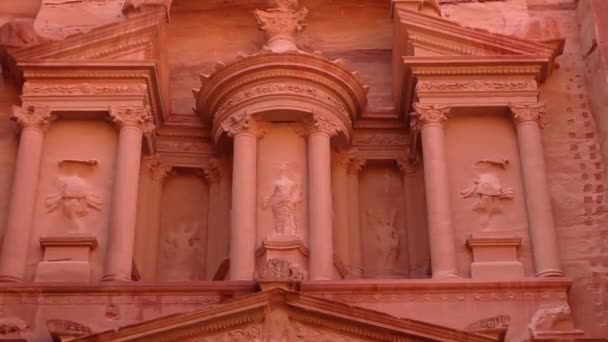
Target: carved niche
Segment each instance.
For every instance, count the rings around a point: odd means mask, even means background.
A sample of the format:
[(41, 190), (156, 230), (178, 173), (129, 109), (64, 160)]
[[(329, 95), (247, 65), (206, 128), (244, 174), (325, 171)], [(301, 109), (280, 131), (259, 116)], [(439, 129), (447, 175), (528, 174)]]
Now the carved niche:
[(494, 229), (495, 223), (491, 221), (495, 215), (503, 212), (501, 200), (509, 199), (513, 199), (513, 192), (512, 188), (504, 186), (502, 179), (501, 174), (507, 167), (509, 161), (505, 159), (501, 160), (480, 160), (475, 164), (476, 174), (472, 181), (473, 185), (459, 192), (464, 199), (473, 198), (475, 201), (472, 207), (473, 211), (479, 213), (481, 231), (490, 231)]
[(298, 228), (297, 221), (299, 204), (303, 201), (303, 197), (299, 180), (290, 172), (291, 166), (287, 163), (281, 163), (279, 166), (280, 173), (278, 178), (273, 183), (273, 188), (271, 193), (264, 198), (262, 205), (263, 209), (272, 209), (274, 232), (273, 237), (298, 236)]

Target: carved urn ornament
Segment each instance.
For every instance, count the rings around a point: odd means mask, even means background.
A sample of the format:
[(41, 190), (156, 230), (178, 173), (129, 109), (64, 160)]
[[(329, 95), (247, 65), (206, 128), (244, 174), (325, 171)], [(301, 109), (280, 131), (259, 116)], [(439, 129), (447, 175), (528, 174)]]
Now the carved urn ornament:
[(295, 37), (297, 33), (301, 31), (304, 27), (302, 23), (308, 13), (307, 8), (298, 9), (298, 0), (272, 0), (268, 2), (273, 7), (265, 11), (255, 9), (254, 14), (261, 30), (265, 31), (267, 43), (264, 48), (276, 53), (281, 53), (297, 49)]

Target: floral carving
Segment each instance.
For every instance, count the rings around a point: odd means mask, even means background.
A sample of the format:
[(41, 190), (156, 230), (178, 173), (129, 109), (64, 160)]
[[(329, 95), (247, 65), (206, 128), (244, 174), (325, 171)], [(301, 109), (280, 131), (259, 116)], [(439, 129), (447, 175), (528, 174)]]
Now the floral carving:
[(114, 122), (120, 126), (132, 126), (140, 128), (145, 134), (147, 134), (153, 131), (155, 127), (149, 106), (112, 106), (110, 109), (110, 116), (113, 122)]
[(56, 319), (47, 320), (46, 324), (49, 331), (52, 335), (82, 336), (91, 334), (92, 330), (88, 327), (82, 324), (73, 321)]
[(85, 180), (78, 176), (74, 176), (60, 177), (60, 189), (58, 193), (48, 196), (46, 200), (46, 207), (49, 213), (54, 211), (61, 206), (63, 215), (67, 218), (70, 223), (70, 231), (76, 233), (82, 233), (85, 229), (83, 218), (89, 214), (91, 209), (97, 211), (101, 211), (102, 203), (100, 196), (93, 192), (89, 191), (89, 185)]
[(461, 196), (466, 199), (472, 197), (476, 199), (473, 205), (472, 210), (481, 214), (480, 222), (482, 230), (489, 230), (491, 227), (491, 219), (492, 215), (503, 213), (502, 211), (500, 200), (513, 198), (513, 192), (512, 188), (504, 187), (500, 178), (497, 172), (506, 169), (509, 160), (502, 160), (498, 161), (490, 160), (481, 160), (476, 163), (477, 173), (473, 180), (473, 184), (466, 189), (460, 192)]
[(51, 113), (51, 107), (33, 106), (24, 106), (23, 107), (13, 106), (13, 110), (11, 118), (17, 122), (20, 126), (25, 127), (32, 127), (45, 128), (55, 117)]
[(281, 53), (289, 51), (296, 50), (295, 35), (304, 28), (303, 22), (309, 11), (305, 8), (297, 10), (298, 4), (298, 0), (272, 0), (270, 3), (276, 7), (266, 10), (268, 11), (255, 10), (254, 14), (261, 30), (265, 31), (267, 42), (266, 48), (271, 51), (277, 53)]
[(442, 106), (431, 104), (421, 104), (417, 102), (413, 104), (415, 112), (411, 114), (412, 116), (411, 126), (415, 129), (420, 129), (427, 125), (434, 124), (440, 124), (446, 120), (451, 108), (448, 106)]
[(534, 104), (511, 104), (510, 106), (513, 116), (513, 117), (517, 124), (522, 124), (528, 122), (533, 122), (537, 123), (540, 127), (544, 127), (543, 118), (545, 114), (545, 107), (543, 103), (538, 103)]
[(300, 184), (289, 177), (288, 173), (289, 167), (289, 163), (281, 163), (279, 167), (281, 175), (273, 184), (273, 192), (265, 198), (262, 205), (264, 209), (271, 207), (273, 213), (275, 234), (281, 236), (295, 236), (298, 234), (297, 223), (297, 213), (298, 206), (302, 201), (302, 194)]
[(287, 261), (282, 259), (273, 258), (266, 260), (266, 261), (255, 274), (255, 279), (258, 281), (301, 281), (306, 277), (298, 265), (292, 265)]

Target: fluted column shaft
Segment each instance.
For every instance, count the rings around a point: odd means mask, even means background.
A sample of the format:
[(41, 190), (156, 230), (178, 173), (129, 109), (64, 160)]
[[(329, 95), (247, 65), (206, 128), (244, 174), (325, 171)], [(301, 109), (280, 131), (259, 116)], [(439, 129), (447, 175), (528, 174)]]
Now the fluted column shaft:
[(112, 107), (109, 114), (113, 120), (120, 128), (112, 200), (112, 213), (110, 219), (110, 227), (104, 274), (102, 280), (107, 281), (130, 281), (132, 268), (136, 219), (137, 199), (140, 171), (142, 140), (144, 133), (148, 133), (154, 129), (149, 108), (143, 107)]
[(423, 153), (425, 182), (429, 228), (432, 270), (433, 278), (457, 277), (457, 272), (454, 234), (451, 215), (450, 197), (448, 179), (448, 168), (445, 147), (443, 124), (449, 112), (449, 107), (415, 104), (416, 129), (420, 130)]
[(14, 107), (12, 118), (16, 120), (22, 128), (14, 176), (8, 213), (8, 220), (7, 229), (4, 237), (0, 262), (0, 281), (22, 281), (25, 275), (26, 263), (37, 190), (44, 135), (43, 129), (52, 119), (49, 107), (29, 107), (25, 108)]
[(349, 193), (347, 171), (348, 166), (350, 161), (350, 157), (347, 152), (339, 152), (334, 155), (333, 171), (332, 175), (333, 197), (333, 201), (334, 215), (333, 219), (334, 231), (334, 245), (336, 254), (341, 261), (346, 264), (352, 264), (351, 255), (350, 238), (349, 215)]
[(539, 104), (521, 105), (512, 105), (511, 108), (517, 128), (517, 133), (525, 192), (527, 210), (537, 277), (558, 276), (565, 275), (561, 269), (554, 221), (549, 190), (541, 136), (542, 118), (544, 114), (544, 104)]

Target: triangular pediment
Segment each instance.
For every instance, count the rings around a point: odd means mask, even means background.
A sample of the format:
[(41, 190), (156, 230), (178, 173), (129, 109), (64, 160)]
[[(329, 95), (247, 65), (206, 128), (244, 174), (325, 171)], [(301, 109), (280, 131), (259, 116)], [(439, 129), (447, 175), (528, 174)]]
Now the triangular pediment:
[(279, 288), (275, 288), (246, 297), (236, 299), (208, 310), (174, 315), (124, 327), (118, 330), (100, 333), (79, 338), (73, 341), (148, 341), (152, 340), (173, 341), (312, 341), (318, 342), (329, 341), (450, 341), (489, 342), (497, 340), (489, 337), (409, 319), (401, 319), (382, 313)]
[(17, 63), (41, 60), (72, 60), (76, 61), (91, 60), (113, 60), (118, 61), (151, 60), (159, 58), (163, 39), (162, 31), (165, 18), (164, 9), (158, 8), (128, 17), (119, 22), (99, 27), (85, 33), (73, 35), (59, 41), (48, 41), (39, 45), (20, 48), (9, 49), (9, 54)]

